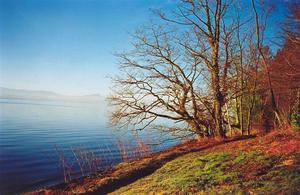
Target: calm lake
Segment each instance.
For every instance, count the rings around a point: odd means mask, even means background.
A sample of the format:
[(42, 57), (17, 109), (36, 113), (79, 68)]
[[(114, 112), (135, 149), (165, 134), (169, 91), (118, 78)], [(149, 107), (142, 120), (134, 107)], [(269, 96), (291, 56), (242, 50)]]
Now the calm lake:
[[(79, 167), (72, 161), (72, 148), (79, 148), (86, 151), (91, 151), (101, 159), (105, 159), (103, 166), (114, 164), (121, 162), (121, 158), (118, 145), (120, 139), (124, 144), (128, 143), (128, 148), (134, 147), (134, 136), (126, 131), (116, 131), (108, 127), (107, 122), (107, 110), (104, 102), (95, 103), (47, 101), (13, 100), (9, 99), (0, 99), (0, 194), (14, 194), (42, 187), (60, 183), (64, 181), (64, 176), (57, 149), (65, 154), (66, 159), (70, 158), (70, 165), (74, 174), (73, 177), (80, 177)], [(156, 133), (147, 133), (141, 136), (144, 143), (156, 141), (161, 137)], [(175, 144), (177, 141), (170, 141), (163, 144), (153, 146), (151, 150), (158, 151)]]

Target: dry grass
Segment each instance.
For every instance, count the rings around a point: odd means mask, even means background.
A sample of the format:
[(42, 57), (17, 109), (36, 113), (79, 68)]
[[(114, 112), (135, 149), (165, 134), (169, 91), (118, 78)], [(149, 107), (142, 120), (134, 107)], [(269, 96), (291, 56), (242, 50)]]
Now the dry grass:
[[(136, 160), (129, 160), (116, 166), (109, 170), (87, 177), (72, 181), (70, 183), (41, 190), (35, 192), (32, 194), (60, 194), (58, 193), (69, 194), (88, 193), (103, 194), (111, 192), (121, 187), (126, 186), (119, 191), (123, 193), (127, 192), (131, 194), (129, 189), (136, 188), (138, 193), (142, 193), (148, 187), (139, 186), (139, 182), (144, 180), (144, 178), (154, 178), (151, 180), (147, 180), (148, 186), (155, 186), (156, 176), (157, 170), (165, 170), (165, 166), (169, 167), (178, 171), (177, 166), (183, 166), (180, 161), (193, 161), (193, 158), (201, 158), (207, 155), (213, 162), (221, 159), (225, 156), (230, 155), (229, 162), (234, 159), (237, 163), (235, 166), (222, 167), (228, 171), (233, 170), (237, 172), (248, 170), (243, 177), (249, 182), (249, 186), (254, 189), (255, 183), (251, 184), (251, 179), (256, 179), (255, 174), (251, 175), (250, 173), (260, 172), (262, 174), (266, 174), (264, 171), (270, 167), (263, 165), (267, 162), (273, 164), (269, 159), (270, 156), (276, 156), (281, 160), (279, 164), (277, 162), (276, 167), (282, 165), (295, 163), (295, 159), (285, 157), (298, 153), (300, 148), (300, 132), (292, 132), (285, 130), (278, 130), (270, 133), (266, 135), (262, 135), (252, 139), (241, 138), (237, 139), (232, 139), (224, 141), (212, 139), (200, 140), (201, 141), (192, 140), (174, 147), (163, 152), (152, 154)], [(162, 178), (172, 176), (176, 173), (171, 171), (160, 172)], [(251, 159), (256, 159), (255, 155), (261, 156), (256, 160), (267, 159), (262, 163), (253, 163)], [(223, 173), (227, 177), (225, 172), (220, 172), (221, 175), (213, 176), (219, 178), (221, 183), (214, 186), (217, 187), (222, 184)], [(187, 171), (195, 169), (191, 167), (182, 173), (183, 176), (187, 174)], [(170, 193), (176, 191), (176, 185), (169, 191)], [(244, 162), (241, 166), (238, 162), (240, 158)], [(183, 179), (178, 174), (177, 176), (179, 180)], [(190, 186), (185, 183), (179, 185)], [(192, 176), (187, 181), (193, 180)], [(275, 173), (281, 175), (281, 172)], [(236, 177), (230, 174), (230, 177)], [(160, 192), (162, 189), (157, 188)], [(154, 192), (157, 189), (153, 188)], [(166, 185), (169, 185), (167, 181)]]

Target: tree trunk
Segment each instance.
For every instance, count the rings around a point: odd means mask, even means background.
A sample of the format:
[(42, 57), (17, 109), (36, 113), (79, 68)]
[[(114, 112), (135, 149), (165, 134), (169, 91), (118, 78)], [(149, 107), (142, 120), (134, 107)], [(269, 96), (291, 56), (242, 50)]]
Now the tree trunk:
[(225, 103), (226, 109), (227, 120), (228, 124), (228, 128), (230, 132), (230, 136), (232, 137), (232, 129), (230, 121), (230, 118), (228, 105), (229, 104)]
[(222, 112), (223, 100), (223, 96), (220, 89), (220, 80), (218, 72), (218, 71), (217, 67), (212, 73), (212, 79), (214, 95), (214, 112), (215, 126), (215, 130), (220, 138), (226, 138), (225, 131), (224, 133), (223, 126), (223, 119)]
[(244, 120), (243, 111), (243, 95), (241, 95), (240, 100), (240, 117), (239, 115), (240, 119), (240, 129), (243, 136), (244, 134), (244, 122), (243, 118)]
[(240, 117), (238, 116), (240, 116), (239, 112), (240, 114), (239, 102), (238, 104), (238, 99), (236, 96), (235, 101), (235, 110), (236, 108), (235, 117), (235, 125), (239, 127), (240, 127)]
[(251, 120), (252, 116), (251, 118), (252, 112), (251, 108), (249, 108), (248, 111), (247, 126), (247, 134), (250, 135), (251, 124)]
[(253, 10), (256, 24), (256, 32), (257, 46), (259, 54), (261, 55), (264, 68), (264, 69), (266, 73), (269, 87), (271, 98), (271, 103), (272, 111), (273, 111), (275, 115), (275, 119), (277, 120), (279, 126), (282, 126), (282, 123), (280, 113), (276, 103), (274, 91), (272, 84), (270, 72), (268, 65), (267, 60), (263, 52), (262, 47), (262, 41), (260, 36), (260, 32), (259, 19), (254, 0), (251, 0)]

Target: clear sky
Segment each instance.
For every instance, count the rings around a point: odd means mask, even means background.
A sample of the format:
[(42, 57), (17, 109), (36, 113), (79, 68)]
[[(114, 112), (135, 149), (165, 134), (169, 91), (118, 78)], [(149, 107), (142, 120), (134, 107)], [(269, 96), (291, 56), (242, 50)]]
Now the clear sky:
[(0, 0), (0, 66), (1, 64), (0, 86), (4, 87), (28, 89), (48, 90), (66, 94), (89, 94), (96, 93), (104, 95), (108, 93), (108, 87), (110, 83), (109, 77), (117, 73), (117, 63), (113, 53), (125, 50), (130, 47), (130, 37), (129, 33), (146, 22), (152, 17), (149, 9), (154, 8), (162, 8), (171, 2), (158, 0)]
[(110, 81), (109, 77), (116, 74), (118, 65), (113, 53), (129, 49), (131, 39), (129, 33), (134, 31), (138, 27), (148, 22), (153, 17), (149, 9), (168, 9), (174, 5), (174, 1), (170, 0), (0, 0), (0, 86), (12, 88), (42, 90), (47, 90), (70, 95), (91, 94), (95, 93), (105, 95), (109, 92)]

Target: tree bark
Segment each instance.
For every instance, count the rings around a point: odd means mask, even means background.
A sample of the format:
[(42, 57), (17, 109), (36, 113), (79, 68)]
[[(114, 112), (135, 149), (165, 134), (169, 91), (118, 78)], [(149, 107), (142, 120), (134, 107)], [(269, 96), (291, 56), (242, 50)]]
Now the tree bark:
[(217, 68), (213, 71), (212, 72), (212, 79), (214, 95), (214, 112), (215, 126), (215, 130), (220, 138), (226, 138), (226, 136), (223, 127), (223, 118), (222, 113), (223, 101), (223, 97), (222, 93), (220, 89), (220, 83), (219, 72)]
[(262, 50), (262, 41), (260, 35), (260, 28), (259, 19), (254, 0), (251, 0), (253, 10), (256, 24), (256, 32), (257, 46), (259, 54), (261, 55), (264, 68), (265, 72), (267, 76), (268, 83), (271, 97), (271, 107), (275, 115), (275, 119), (277, 120), (279, 126), (282, 126), (281, 116), (278, 109), (275, 98), (274, 91), (272, 84), (272, 82), (270, 72), (266, 58), (264, 53)]

